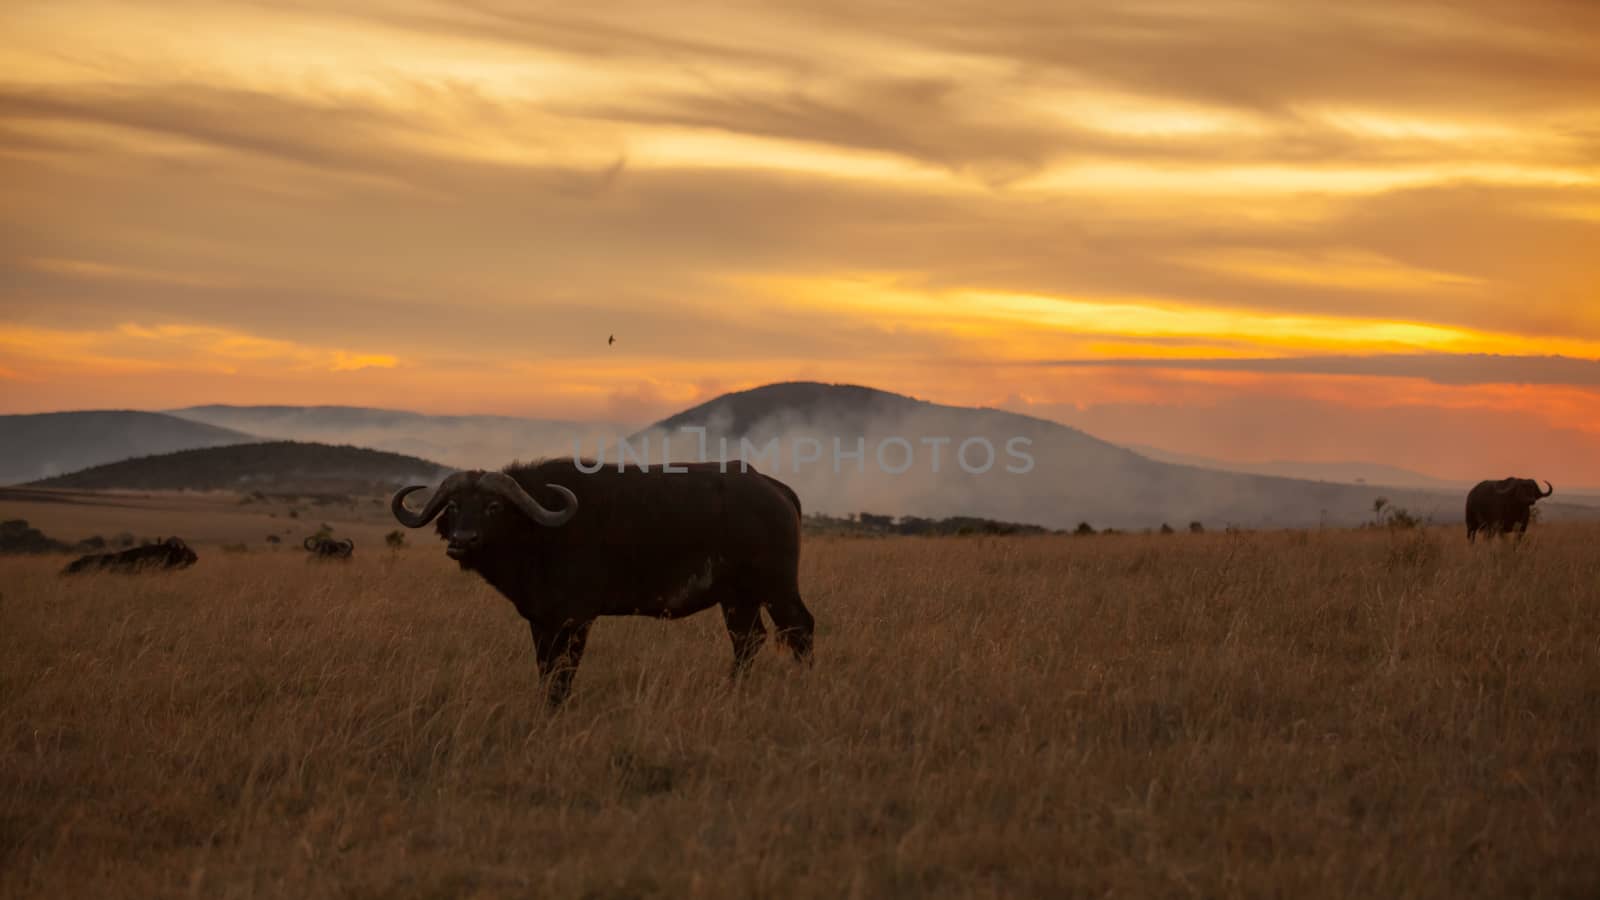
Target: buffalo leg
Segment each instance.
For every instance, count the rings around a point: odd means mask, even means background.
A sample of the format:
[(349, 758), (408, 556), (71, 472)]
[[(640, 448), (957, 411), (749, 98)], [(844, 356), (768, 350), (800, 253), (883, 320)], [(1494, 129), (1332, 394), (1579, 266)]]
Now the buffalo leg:
[(724, 604), (722, 608), (726, 626), (732, 642), (735, 660), (731, 675), (736, 678), (746, 672), (765, 641), (768, 635), (760, 617), (760, 607), (756, 605), (738, 605)]
[(791, 592), (766, 605), (776, 627), (778, 640), (793, 652), (797, 660), (809, 664), (813, 658), (814, 618), (801, 600), (798, 592)]
[(530, 623), (541, 680), (546, 686), (546, 700), (551, 707), (559, 706), (569, 695), (576, 669), (581, 661), (588, 632), (594, 620), (567, 622), (557, 627), (543, 626), (536, 623)]

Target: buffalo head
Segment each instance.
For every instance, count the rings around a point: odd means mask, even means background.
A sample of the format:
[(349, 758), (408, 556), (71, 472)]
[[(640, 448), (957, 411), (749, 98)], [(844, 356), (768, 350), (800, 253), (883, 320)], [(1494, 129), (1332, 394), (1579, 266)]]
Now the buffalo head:
[(484, 546), (486, 539), (518, 530), (509, 517), (547, 527), (563, 526), (577, 513), (578, 498), (562, 485), (546, 484), (547, 488), (562, 496), (565, 505), (557, 511), (544, 507), (509, 476), (500, 472), (466, 471), (452, 474), (438, 488), (420, 511), (413, 511), (404, 504), (406, 496), (426, 486), (414, 485), (400, 489), (392, 498), (391, 509), (396, 519), (409, 528), (420, 528), (439, 516), (438, 533), (448, 541), (447, 555), (463, 563)]
[(1530, 506), (1540, 499), (1553, 495), (1553, 486), (1546, 482), (1546, 490), (1541, 491), (1538, 483), (1535, 479), (1517, 478), (1506, 478), (1497, 489), (1498, 493), (1508, 496), (1523, 504)]

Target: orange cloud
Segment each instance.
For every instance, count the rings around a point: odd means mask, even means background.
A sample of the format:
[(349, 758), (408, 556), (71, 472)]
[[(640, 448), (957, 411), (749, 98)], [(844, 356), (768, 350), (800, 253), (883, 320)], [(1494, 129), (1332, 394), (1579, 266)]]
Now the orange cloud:
[(143, 325), (127, 322), (112, 329), (79, 331), (0, 325), (0, 351), (16, 359), (21, 367), (45, 374), (68, 371), (123, 375), (169, 371), (233, 375), (249, 369), (297, 372), (346, 372), (369, 368), (394, 368), (400, 361), (389, 354), (358, 353), (334, 348), (316, 347), (209, 326), (179, 324)]
[(165, 271), (151, 268), (111, 264), (87, 260), (71, 259), (37, 258), (23, 261), (23, 266), (37, 271), (93, 280), (118, 281), (190, 287), (216, 287), (228, 284), (228, 280), (186, 273)]
[[(849, 380), (963, 404), (1026, 396), (1087, 411), (1123, 405), (1203, 410), (1255, 401), (1270, 419), (1299, 399), (1405, 434), (1389, 411), (1506, 414), (1563, 426), (1554, 442), (1591, 428), (1595, 391), (1582, 385), (1442, 384), (1403, 370), (1357, 374), (1052, 368), (1040, 362), (1135, 357), (1162, 361), (1472, 353), (1600, 359), (1600, 155), (1589, 123), (1600, 113), (1600, 79), (1587, 37), (1600, 21), (1587, 5), (1529, 0), (1509, 28), (1502, 5), (1480, 0), (1430, 8), (1244, 0), (1165, 11), (1023, 0), (986, 4), (595, 5), (529, 10), (496, 3), (399, 8), (367, 2), (142, 4), (66, 0), (0, 7), (0, 180), (8, 201), (0, 209), (0, 377), (30, 386), (6, 396), (11, 405), (200, 402), (355, 402), (446, 411), (647, 419), (728, 389), (785, 379)], [(1329, 34), (1333, 52), (1305, 53), (1304, 34)], [(633, 328), (616, 350), (599, 350), (606, 331)]]

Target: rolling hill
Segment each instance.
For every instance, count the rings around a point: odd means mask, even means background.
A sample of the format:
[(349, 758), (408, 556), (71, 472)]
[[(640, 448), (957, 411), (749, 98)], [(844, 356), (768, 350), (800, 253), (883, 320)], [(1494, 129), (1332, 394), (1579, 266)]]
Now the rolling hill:
[[(1197, 521), (1208, 527), (1300, 527), (1371, 522), (1378, 497), (1439, 522), (1454, 522), (1460, 515), (1460, 493), (1341, 484), (1223, 471), (1157, 461), (1060, 424), (1000, 410), (945, 406), (859, 386), (787, 382), (726, 395), (668, 418), (632, 437), (635, 444), (650, 437), (652, 458), (660, 458), (662, 438), (671, 439), (674, 459), (694, 456), (696, 439), (679, 428), (706, 428), (711, 459), (717, 457), (721, 437), (729, 440), (729, 457), (748, 456), (763, 471), (779, 476), (796, 488), (808, 510), (836, 514), (858, 512), (935, 517), (965, 515), (1067, 528), (1086, 521), (1095, 527), (1144, 528)], [(963, 471), (952, 456), (963, 441), (985, 439), (996, 451), (996, 463), (982, 475)], [(835, 438), (846, 451), (865, 445), (865, 465), (847, 457), (836, 472), (832, 457)], [(900, 468), (909, 448), (915, 452), (909, 467), (898, 475), (882, 470), (875, 459), (878, 446), (886, 446), (890, 468)], [(1005, 449), (1014, 438), (1035, 463), (1027, 472), (1006, 471), (1023, 465)], [(762, 460), (751, 454), (776, 439), (783, 458)], [(1577, 508), (1551, 505), (1544, 511), (1553, 517), (1584, 514)], [(981, 444), (974, 444), (970, 462), (978, 469), (985, 458)], [(796, 467), (796, 458), (820, 450), (820, 461)], [(943, 440), (940, 469), (934, 471), (932, 449)], [(741, 454), (741, 438), (751, 443)]]
[(432, 415), (398, 410), (342, 406), (245, 406), (207, 405), (167, 411), (170, 415), (195, 422), (246, 432), (268, 439), (357, 445), (429, 459), (460, 468), (498, 468), (514, 460), (571, 453), (574, 440), (581, 438), (592, 445), (601, 435), (610, 438), (631, 430), (621, 425), (495, 416)]
[(182, 450), (246, 443), (260, 439), (233, 429), (159, 413), (135, 411), (80, 411), (22, 415), (0, 415), (0, 484), (13, 484), (31, 481), (123, 459)]
[(295, 442), (267, 442), (188, 450), (124, 460), (34, 482), (32, 486), (84, 490), (219, 490), (289, 494), (366, 494), (386, 492), (403, 483), (434, 483), (450, 470), (438, 464), (414, 457), (357, 447)]
[(1370, 462), (1333, 462), (1294, 460), (1275, 460), (1258, 462), (1225, 460), (1137, 445), (1127, 445), (1129, 449), (1153, 460), (1208, 469), (1298, 479), (1437, 491), (1465, 491), (1471, 485), (1431, 476), (1405, 468)]
[[(1379, 497), (1435, 522), (1458, 521), (1463, 489), (1397, 470), (1370, 467), (1367, 474), (1403, 482), (1400, 486), (1341, 483), (1285, 474), (1335, 475), (1316, 467), (1252, 472), (1227, 471), (1225, 461), (1137, 453), (1061, 424), (1001, 410), (947, 406), (862, 386), (793, 381), (727, 394), (662, 420), (629, 438), (635, 450), (648, 440), (649, 458), (659, 461), (668, 447), (674, 462), (697, 457), (700, 448), (689, 428), (706, 429), (708, 458), (717, 458), (725, 438), (730, 458), (742, 456), (796, 488), (808, 512), (945, 518), (963, 516), (1068, 529), (1083, 521), (1097, 528), (1144, 528), (1200, 522), (1207, 528), (1350, 525), (1371, 521)], [(176, 411), (175, 416), (150, 413), (83, 413), (10, 420), (60, 419), (55, 433), (31, 424), (35, 456), (67, 457), (53, 446), (82, 448), (100, 435), (99, 459), (121, 452), (140, 453), (153, 422), (161, 439), (218, 442), (218, 446), (132, 459), (43, 480), (41, 485), (96, 490), (258, 490), (281, 493), (368, 493), (388, 490), (401, 481), (435, 481), (451, 467), (497, 468), (509, 460), (570, 453), (574, 436), (590, 454), (606, 438), (607, 460), (616, 461), (614, 426), (482, 416), (439, 416), (352, 407), (210, 407)], [(1547, 519), (1593, 518), (1600, 512), (1567, 499), (1539, 504)], [(325, 442), (253, 442), (241, 429), (326, 436)], [(332, 444), (439, 447), (440, 457)], [(981, 473), (966, 472), (955, 455), (965, 441), (975, 468), (993, 451), (994, 461)], [(842, 451), (864, 450), (864, 457), (833, 459), (836, 438)], [(189, 421), (176, 415), (210, 418), (211, 422)]]

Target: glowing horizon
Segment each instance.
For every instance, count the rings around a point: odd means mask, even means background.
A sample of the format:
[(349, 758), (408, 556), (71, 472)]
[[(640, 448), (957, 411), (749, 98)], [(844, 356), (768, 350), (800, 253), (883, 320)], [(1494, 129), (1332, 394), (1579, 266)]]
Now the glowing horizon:
[[(944, 2), (912, 15), (891, 4), (770, 11), (739, 4), (535, 11), (494, 3), (340, 1), (315, 10), (236, 2), (127, 5), (26, 0), (0, 11), (0, 234), (0, 412), (203, 403), (331, 403), (603, 421), (646, 422), (729, 390), (786, 380), (850, 381), (946, 403), (998, 406), (1078, 425), (1106, 439), (1239, 458), (1351, 455), (1449, 474), (1516, 464), (1600, 485), (1600, 384), (1582, 368), (1543, 360), (1600, 360), (1600, 234), (1600, 72), (1589, 57), (1600, 11), (1535, 0), (1512, 23), (1492, 4), (1287, 10), (1275, 3), (1182, 4), (1151, 0), (1098, 11), (1016, 0), (993, 7)], [(1226, 368), (1227, 360), (1341, 358), (1324, 372)], [(1294, 49), (1324, 31), (1339, 38), (1315, 52)]]

